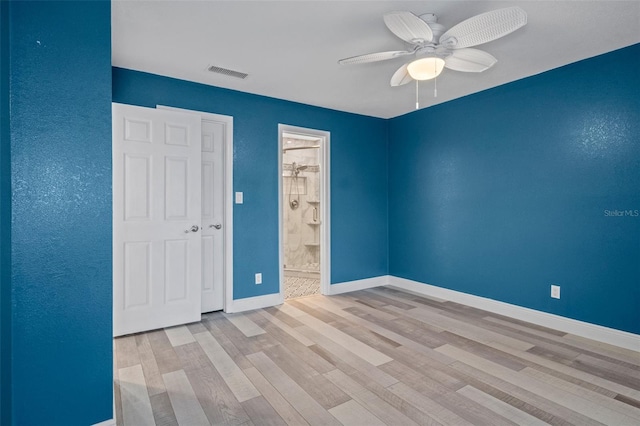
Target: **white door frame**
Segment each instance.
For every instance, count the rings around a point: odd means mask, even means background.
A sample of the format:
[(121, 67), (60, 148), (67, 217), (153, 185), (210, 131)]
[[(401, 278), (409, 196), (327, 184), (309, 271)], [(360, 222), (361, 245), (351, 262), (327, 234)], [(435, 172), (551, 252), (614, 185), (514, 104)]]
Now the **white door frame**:
[(161, 109), (177, 111), (200, 115), (202, 119), (222, 122), (226, 122), (226, 130), (224, 140), (224, 151), (223, 155), (224, 175), (224, 219), (223, 223), (224, 239), (224, 258), (223, 262), (224, 266), (224, 305), (223, 309), (225, 313), (230, 309), (233, 303), (233, 117), (229, 116), (205, 112), (159, 105), (155, 108)]
[(284, 275), (283, 220), (283, 150), (284, 146), (282, 133), (290, 133), (314, 137), (320, 139), (320, 153), (319, 157), (321, 178), (320, 183), (320, 214), (321, 222), (319, 238), (320, 246), (320, 275), (321, 279), (320, 288), (322, 295), (330, 295), (331, 270), (330, 257), (330, 144), (330, 132), (282, 124), (278, 124), (278, 212), (279, 232), (278, 236), (279, 252), (279, 274), (280, 278), (279, 295), (284, 301)]

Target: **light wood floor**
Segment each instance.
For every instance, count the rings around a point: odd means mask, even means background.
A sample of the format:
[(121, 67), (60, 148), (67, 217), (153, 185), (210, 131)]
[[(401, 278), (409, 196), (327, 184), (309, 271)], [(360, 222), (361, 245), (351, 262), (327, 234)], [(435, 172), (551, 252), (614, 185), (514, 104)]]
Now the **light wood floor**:
[(231, 315), (216, 313), (205, 315), (202, 322), (115, 339), (115, 379), (117, 425), (323, 425), (499, 425), (504, 424), (601, 425), (640, 425), (640, 353), (615, 347), (456, 304), (434, 300), (387, 288), (378, 288), (337, 296), (315, 296), (292, 300), (278, 307)]

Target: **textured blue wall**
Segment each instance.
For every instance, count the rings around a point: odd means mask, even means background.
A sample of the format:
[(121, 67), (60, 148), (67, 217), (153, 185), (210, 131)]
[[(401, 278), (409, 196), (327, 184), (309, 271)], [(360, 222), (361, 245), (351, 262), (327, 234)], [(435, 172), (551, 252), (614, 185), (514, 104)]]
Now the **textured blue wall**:
[(11, 238), (11, 187), (10, 162), (9, 93), (9, 3), (5, 1), (0, 1), (0, 425), (10, 424), (11, 395), (10, 391), (11, 383), (11, 270), (10, 266)]
[[(154, 108), (158, 104), (234, 116), (234, 191), (244, 191), (244, 205), (234, 205), (234, 299), (275, 293), (279, 291), (278, 244), (278, 123), (329, 131), (331, 134), (331, 282), (336, 283), (387, 274), (388, 253), (387, 224), (387, 121), (218, 88), (124, 69), (113, 68), (113, 101)], [(263, 272), (263, 285), (254, 285), (255, 272)]]
[[(393, 275), (635, 333), (640, 332), (640, 192), (640, 45), (633, 46), (421, 111), (393, 119), (390, 124), (390, 271)], [(550, 299), (550, 284), (561, 285), (561, 300)], [(607, 216), (606, 210), (630, 211), (627, 216)]]
[(13, 324), (13, 423), (20, 425), (89, 425), (112, 418), (112, 272), (111, 239), (112, 214), (111, 199), (111, 84), (110, 3), (100, 1), (20, 2), (11, 3), (11, 144), (13, 191), (12, 258)]

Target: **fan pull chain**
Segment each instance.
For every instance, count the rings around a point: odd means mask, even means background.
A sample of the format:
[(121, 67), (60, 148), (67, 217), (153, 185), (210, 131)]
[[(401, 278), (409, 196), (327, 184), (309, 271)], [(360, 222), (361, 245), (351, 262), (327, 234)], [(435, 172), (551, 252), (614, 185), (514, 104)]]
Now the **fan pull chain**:
[(437, 76), (434, 80), (434, 98), (437, 98)]
[(416, 81), (416, 110), (420, 109), (419, 108), (419, 82), (418, 80), (414, 80)]

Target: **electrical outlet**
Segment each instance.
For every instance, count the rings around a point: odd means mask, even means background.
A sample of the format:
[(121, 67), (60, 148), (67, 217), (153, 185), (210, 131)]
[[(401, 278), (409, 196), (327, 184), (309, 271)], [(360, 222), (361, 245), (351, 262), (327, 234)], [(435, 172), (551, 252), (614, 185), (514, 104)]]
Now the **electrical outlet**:
[(256, 273), (255, 276), (255, 285), (262, 284), (262, 273)]
[(560, 286), (556, 285), (551, 285), (551, 297), (556, 299), (560, 299)]

